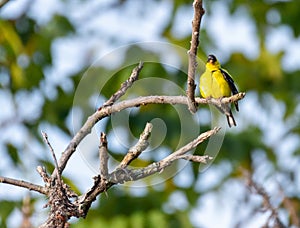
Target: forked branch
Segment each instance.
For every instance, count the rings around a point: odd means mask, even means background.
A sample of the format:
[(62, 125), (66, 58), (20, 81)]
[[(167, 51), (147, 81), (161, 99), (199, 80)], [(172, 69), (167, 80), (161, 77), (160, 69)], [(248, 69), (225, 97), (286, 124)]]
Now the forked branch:
[(159, 173), (176, 161), (176, 160), (183, 159), (195, 162), (204, 163), (213, 158), (205, 155), (204, 156), (185, 154), (194, 149), (202, 142), (218, 132), (220, 128), (215, 128), (212, 130), (205, 132), (201, 134), (195, 139), (163, 159), (157, 162), (152, 163), (146, 167), (135, 169), (127, 167), (133, 160), (138, 158), (141, 153), (147, 148), (148, 144), (149, 137), (151, 133), (152, 127), (152, 123), (147, 123), (145, 128), (143, 132), (140, 136), (140, 138), (136, 145), (128, 150), (128, 152), (123, 159), (119, 166), (114, 169), (109, 175), (109, 179), (103, 179), (102, 175), (100, 174), (94, 177), (94, 185), (84, 194), (78, 197), (78, 199), (74, 203), (78, 209), (78, 213), (81, 217), (85, 217), (92, 203), (96, 198), (101, 193), (105, 192), (111, 187), (116, 184), (121, 184), (128, 181), (133, 181), (145, 178), (155, 173)]
[[(185, 159), (191, 157), (185, 154), (192, 150), (205, 140), (217, 133), (221, 129), (218, 127), (216, 127), (212, 130), (210, 130), (201, 134), (195, 139), (163, 159), (157, 162), (151, 164), (144, 168), (136, 169), (118, 169), (113, 172), (110, 176), (110, 182), (115, 183), (123, 183), (127, 181), (133, 181), (141, 179), (151, 175), (155, 173), (159, 173), (169, 166), (175, 161), (181, 159)], [(198, 158), (197, 162), (205, 163), (212, 158), (204, 155), (205, 156), (197, 156)]]

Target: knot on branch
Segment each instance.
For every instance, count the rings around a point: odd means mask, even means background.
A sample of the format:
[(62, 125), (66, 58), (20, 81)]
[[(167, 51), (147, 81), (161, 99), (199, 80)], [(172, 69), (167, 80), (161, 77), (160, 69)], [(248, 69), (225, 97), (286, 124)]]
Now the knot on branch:
[(53, 181), (53, 185), (49, 190), (49, 200), (47, 204), (45, 205), (46, 207), (50, 206), (50, 215), (48, 219), (44, 225), (47, 225), (44, 227), (64, 227), (68, 226), (67, 222), (72, 216), (76, 217), (80, 217), (80, 214), (78, 213), (77, 206), (72, 203), (69, 198), (70, 196), (74, 197), (74, 194), (70, 193), (69, 187), (66, 184), (60, 185), (58, 181)]
[(48, 203), (43, 207), (50, 207), (50, 212), (47, 221), (39, 227), (69, 227), (69, 224), (67, 222), (72, 216), (76, 217), (80, 217), (80, 213), (78, 212), (77, 205), (73, 204), (71, 200), (73, 198), (77, 198), (77, 194), (71, 190), (69, 186), (62, 181), (64, 180), (54, 177), (50, 177), (46, 172), (44, 167), (38, 166), (37, 170), (43, 179), (45, 183), (46, 193), (49, 198)]
[(109, 181), (116, 184), (122, 184), (129, 181), (133, 181), (134, 180), (132, 176), (131, 175), (131, 171), (129, 169), (125, 168), (119, 168), (110, 174)]

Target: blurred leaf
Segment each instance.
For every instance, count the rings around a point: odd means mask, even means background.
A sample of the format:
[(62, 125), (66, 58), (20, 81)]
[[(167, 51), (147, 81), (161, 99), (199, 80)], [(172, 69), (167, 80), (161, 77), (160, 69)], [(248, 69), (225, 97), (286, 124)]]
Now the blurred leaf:
[(18, 165), (19, 161), (20, 163), (20, 158), (18, 152), (18, 148), (17, 148), (12, 144), (8, 143), (10, 144), (7, 144), (7, 147), (8, 153), (10, 157), (14, 164), (14, 165)]
[(12, 87), (15, 89), (17, 89), (24, 86), (26, 80), (25, 80), (24, 76), (25, 76), (23, 71), (19, 65), (18, 65), (14, 62), (12, 62), (10, 66), (11, 77)]
[(57, 87), (57, 90), (58, 94), (56, 99), (55, 102), (47, 99), (43, 107), (43, 111), (42, 118), (52, 124), (53, 124), (58, 127), (66, 133), (70, 133), (66, 125), (65, 121), (69, 113), (73, 103), (73, 94), (71, 93), (66, 93), (59, 87)]
[(9, 216), (13, 211), (16, 207), (20, 207), (21, 203), (15, 202), (13, 201), (1, 200), (0, 214), (1, 216), (0, 223), (0, 227), (7, 227), (6, 224), (7, 220)]
[(159, 227), (163, 228), (168, 227), (167, 224), (167, 222), (165, 216), (160, 212), (162, 211), (153, 210), (155, 211), (150, 211), (148, 214), (148, 219), (149, 223), (148, 224), (150, 228), (156, 228), (159, 224)]
[(273, 4), (280, 13), (281, 17), (281, 23), (284, 24), (288, 25), (289, 27), (293, 29), (294, 35), (296, 37), (298, 37), (300, 34), (300, 29), (298, 25), (297, 27), (298, 17), (300, 10), (298, 6), (296, 1), (288, 1), (284, 2), (278, 1), (277, 2)]
[(58, 37), (70, 35), (70, 34), (75, 32), (75, 30), (73, 26), (69, 20), (65, 17), (61, 15), (55, 15), (52, 19), (47, 25), (44, 29), (46, 30), (41, 32), (44, 33), (44, 32), (50, 36), (51, 37)]
[(13, 24), (8, 21), (6, 21), (0, 20), (0, 39), (1, 43), (0, 44), (3, 45), (7, 44), (7, 50), (9, 50), (8, 55), (10, 59), (14, 57), (15, 58), (22, 52), (23, 48), (22, 42), (14, 27), (13, 28)]
[(232, 135), (227, 135), (224, 140), (221, 150), (216, 159), (216, 162), (220, 162), (226, 160), (227, 160), (234, 165), (243, 167), (244, 168), (250, 170), (252, 169), (251, 158), (251, 153), (255, 150), (260, 149), (265, 150), (269, 148), (262, 142), (262, 132), (258, 128), (254, 127), (250, 127), (242, 133), (244, 134)]

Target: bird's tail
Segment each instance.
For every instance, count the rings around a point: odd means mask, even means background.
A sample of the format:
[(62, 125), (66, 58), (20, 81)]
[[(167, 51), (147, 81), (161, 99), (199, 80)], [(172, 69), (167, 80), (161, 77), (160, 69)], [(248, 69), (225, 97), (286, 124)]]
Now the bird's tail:
[(215, 105), (219, 111), (226, 115), (227, 120), (229, 127), (236, 126), (238, 125), (236, 123), (234, 117), (232, 113), (230, 105), (226, 104), (222, 104), (222, 105), (223, 106), (219, 107)]

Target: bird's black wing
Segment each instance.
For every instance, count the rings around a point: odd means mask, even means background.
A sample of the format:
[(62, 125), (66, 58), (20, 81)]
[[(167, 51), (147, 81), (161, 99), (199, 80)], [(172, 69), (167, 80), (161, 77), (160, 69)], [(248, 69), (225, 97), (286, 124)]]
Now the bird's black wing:
[[(230, 88), (233, 95), (237, 94), (238, 92), (238, 91), (234, 83), (234, 81), (227, 71), (226, 71), (222, 69), (221, 68), (221, 72), (224, 78), (228, 84)], [(238, 102), (237, 101), (235, 102), (234, 103), (237, 111), (239, 111)]]

